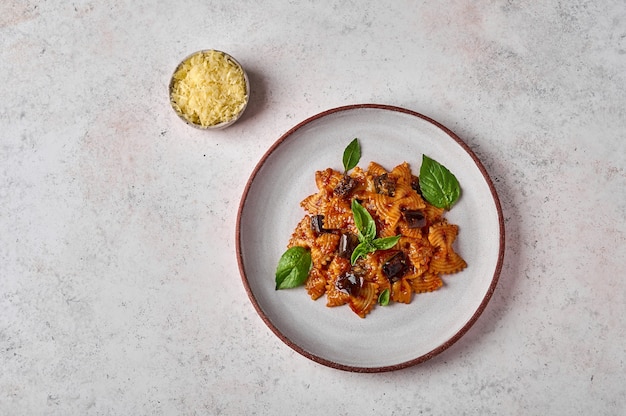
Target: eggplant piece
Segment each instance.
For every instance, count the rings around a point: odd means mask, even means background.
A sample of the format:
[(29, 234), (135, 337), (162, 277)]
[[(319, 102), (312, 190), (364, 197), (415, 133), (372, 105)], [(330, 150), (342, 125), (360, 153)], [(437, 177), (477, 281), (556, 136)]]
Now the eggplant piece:
[(335, 285), (338, 290), (347, 294), (354, 297), (358, 296), (363, 285), (363, 278), (356, 275), (350, 272), (347, 272), (337, 278)]
[(358, 238), (355, 234), (351, 233), (345, 233), (340, 236), (338, 251), (339, 256), (350, 259), (354, 250), (359, 243)]
[(335, 188), (333, 189), (333, 193), (338, 196), (344, 197), (350, 194), (352, 190), (356, 187), (357, 183), (355, 179), (346, 174), (344, 174), (342, 178)]
[(311, 216), (311, 229), (316, 233), (321, 233), (323, 229), (323, 222), (324, 216), (322, 215), (313, 215), (315, 216)]
[(327, 233), (332, 232), (329, 230), (324, 228), (323, 224), (324, 222), (324, 215), (315, 215), (311, 217), (311, 228), (314, 233), (318, 234), (323, 233)]
[(418, 210), (403, 210), (402, 213), (405, 220), (407, 222), (408, 228), (412, 229), (421, 228), (427, 225), (427, 221), (422, 211)]
[(374, 178), (374, 186), (377, 193), (389, 196), (394, 196), (396, 187), (396, 180), (392, 178), (391, 179), (387, 173), (381, 175)]
[(414, 175), (412, 175), (411, 184), (411, 188), (417, 192), (421, 197), (422, 195), (422, 193), (419, 181), (419, 177)]
[(382, 271), (383, 273), (391, 283), (398, 281), (406, 272), (408, 268), (407, 259), (403, 251), (398, 251), (390, 257), (382, 266)]

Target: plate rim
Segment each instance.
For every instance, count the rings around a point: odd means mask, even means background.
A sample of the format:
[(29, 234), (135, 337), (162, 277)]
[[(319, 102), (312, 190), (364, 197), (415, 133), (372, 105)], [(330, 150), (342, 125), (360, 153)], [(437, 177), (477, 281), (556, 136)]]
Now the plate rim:
[[(322, 111), (299, 122), (279, 137), (267, 150), (255, 166), (246, 183), (237, 211), (235, 235), (237, 261), (241, 279), (249, 299), (260, 318), (277, 337), (290, 348), (305, 357), (315, 362), (335, 369), (359, 373), (374, 373), (394, 371), (410, 367), (424, 362), (436, 356), (449, 348), (467, 333), (484, 311), (492, 296), (498, 283), (503, 264), (505, 248), (505, 229), (501, 204), (494, 185), (486, 169), (478, 157), (465, 142), (446, 126), (431, 118), (415, 111), (393, 105), (370, 103), (341, 106)], [(410, 360), (395, 364), (382, 366), (358, 366), (341, 364), (312, 353), (306, 350), (292, 341), (275, 326), (263, 311), (251, 289), (245, 269), (241, 246), (241, 216), (251, 187), (260, 170), (271, 155), (280, 145), (299, 129), (317, 120), (336, 113), (362, 109), (373, 109), (397, 112), (417, 117), (437, 127), (449, 136), (470, 156), (482, 175), (488, 187), (495, 205), (498, 218), (499, 239), (498, 244), (499, 250), (495, 269), (489, 286), (477, 309), (463, 326), (452, 336), (442, 344), (428, 352)]]

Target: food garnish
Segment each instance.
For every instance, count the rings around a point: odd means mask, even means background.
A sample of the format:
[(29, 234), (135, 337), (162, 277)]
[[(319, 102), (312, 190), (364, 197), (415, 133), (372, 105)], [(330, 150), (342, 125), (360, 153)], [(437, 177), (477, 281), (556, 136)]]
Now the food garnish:
[(378, 250), (386, 250), (391, 248), (399, 241), (400, 235), (382, 238), (376, 238), (376, 226), (375, 222), (367, 210), (355, 199), (353, 199), (351, 207), (353, 214), (354, 222), (358, 232), (357, 236), (359, 243), (354, 250), (351, 257), (351, 263), (354, 264), (361, 257)]
[(422, 164), (420, 169), (419, 184), (422, 195), (428, 202), (437, 207), (449, 210), (460, 196), (460, 186), (456, 177), (443, 165), (423, 154)]
[(299, 246), (295, 246), (288, 249), (281, 257), (278, 264), (276, 274), (276, 290), (296, 287), (301, 285), (305, 282), (311, 267), (311, 254), (309, 250)]

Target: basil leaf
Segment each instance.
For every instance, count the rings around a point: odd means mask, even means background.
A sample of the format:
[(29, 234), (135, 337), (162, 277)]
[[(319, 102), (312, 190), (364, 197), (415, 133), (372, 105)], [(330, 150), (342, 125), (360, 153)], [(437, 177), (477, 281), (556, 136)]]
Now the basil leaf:
[(376, 250), (386, 250), (391, 248), (395, 245), (396, 245), (399, 240), (401, 236), (402, 235), (398, 235), (396, 236), (381, 238), (379, 238), (372, 241), (372, 244)]
[(439, 208), (444, 208), (449, 210), (458, 199), (460, 195), (460, 186), (456, 177), (445, 167), (439, 163), (423, 154), (422, 164), (420, 168), (419, 183), (422, 194), (429, 203)]
[(351, 257), (351, 264), (355, 264), (357, 260), (361, 257), (363, 257), (367, 254), (371, 252), (375, 251), (375, 248), (370, 245), (369, 242), (365, 241), (357, 245), (353, 251)]
[(367, 210), (355, 199), (351, 202), (351, 209), (353, 214), (355, 225), (359, 233), (359, 239), (361, 242), (365, 241), (369, 241), (373, 240), (376, 236), (376, 225), (373, 219)]
[(358, 163), (360, 159), (361, 155), (361, 151), (359, 143), (357, 137), (345, 148), (343, 155), (343, 165), (346, 172), (354, 168)]
[(303, 247), (295, 246), (288, 249), (281, 257), (278, 263), (275, 277), (276, 285), (276, 290), (296, 287), (305, 283), (311, 266), (311, 255), (310, 251)]
[(386, 306), (389, 304), (390, 298), (390, 293), (389, 289), (384, 289), (379, 295), (378, 299), (378, 303), (382, 306)]

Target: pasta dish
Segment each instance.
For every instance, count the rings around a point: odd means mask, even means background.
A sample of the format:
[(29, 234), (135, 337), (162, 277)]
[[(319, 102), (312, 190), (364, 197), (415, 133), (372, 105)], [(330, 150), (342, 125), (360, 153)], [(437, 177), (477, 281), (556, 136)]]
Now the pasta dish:
[[(304, 285), (309, 296), (315, 301), (325, 295), (327, 307), (347, 305), (362, 319), (378, 304), (386, 306), (390, 301), (407, 304), (411, 302), (415, 294), (436, 291), (444, 285), (442, 275), (457, 273), (467, 266), (466, 261), (452, 248), (458, 233), (458, 226), (448, 222), (444, 216), (446, 209), (430, 204), (421, 194), (419, 177), (412, 173), (409, 163), (404, 162), (389, 171), (376, 162), (370, 162), (366, 170), (359, 167), (343, 172), (330, 168), (315, 172), (315, 181), (318, 191), (300, 202), (306, 213), (296, 227), (288, 243), (288, 248), (301, 247), (310, 253), (311, 262)], [(366, 225), (360, 224), (363, 217)]]

